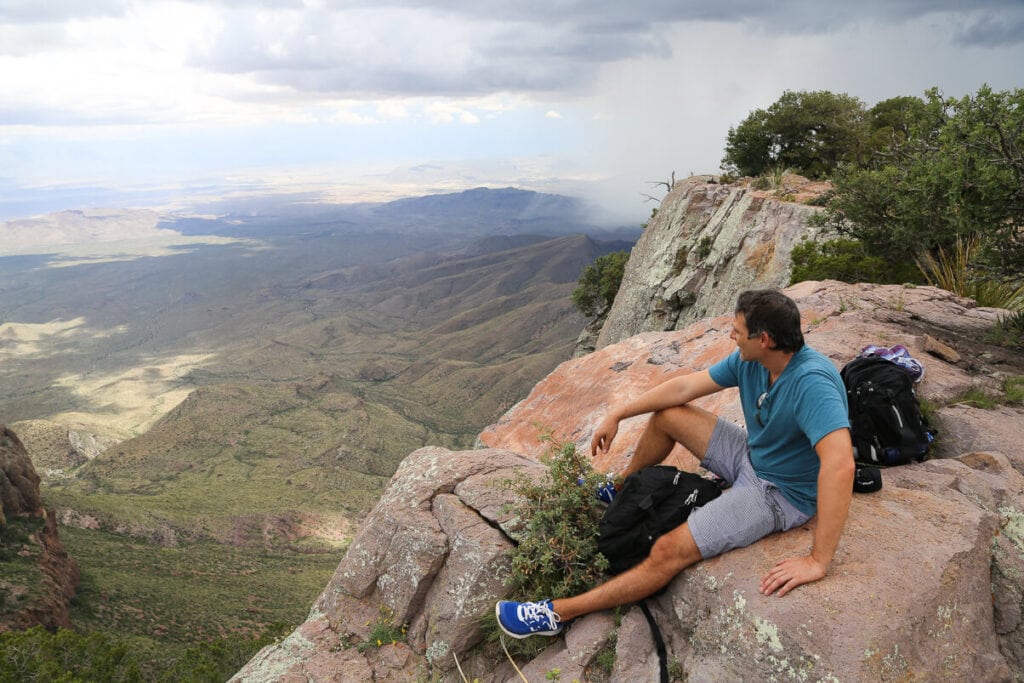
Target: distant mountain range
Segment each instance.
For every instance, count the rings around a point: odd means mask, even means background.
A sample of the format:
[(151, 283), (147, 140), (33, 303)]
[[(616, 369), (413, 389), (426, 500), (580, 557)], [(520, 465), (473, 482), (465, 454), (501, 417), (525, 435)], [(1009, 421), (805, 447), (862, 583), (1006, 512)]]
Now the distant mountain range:
[(326, 232), (346, 232), (354, 228), (403, 234), (433, 234), (443, 239), (453, 235), (461, 239), (470, 236), (540, 234), (551, 236), (579, 233), (599, 234), (608, 239), (635, 240), (639, 233), (638, 226), (609, 226), (598, 221), (594, 212), (578, 199), (511, 188), (494, 189), (478, 188), (462, 192), (401, 199), (384, 203), (344, 204), (325, 204), (308, 195), (270, 197), (257, 202), (230, 199), (209, 203), (196, 209), (206, 217), (168, 217), (158, 226), (191, 235), (267, 236), (295, 230)]

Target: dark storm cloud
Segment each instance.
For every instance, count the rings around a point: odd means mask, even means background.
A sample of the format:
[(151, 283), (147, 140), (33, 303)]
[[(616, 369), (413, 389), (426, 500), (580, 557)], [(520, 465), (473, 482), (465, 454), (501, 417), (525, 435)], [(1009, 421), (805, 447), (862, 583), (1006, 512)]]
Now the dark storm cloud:
[(814, 0), (643, 0), (630, 3), (617, 0), (575, 0), (567, 2), (552, 2), (548, 0), (525, 0), (514, 2), (503, 0), (355, 0), (330, 0), (325, 5), (338, 9), (354, 6), (429, 8), (465, 17), (545, 23), (551, 21), (584, 22), (588, 16), (610, 21), (631, 21), (650, 26), (664, 22), (704, 21), (734, 23), (755, 23), (786, 32), (825, 31), (858, 21), (904, 21), (939, 12), (954, 12), (969, 16), (987, 13), (1024, 12), (1024, 4), (1019, 0), (864, 0), (855, 3)]
[(575, 22), (542, 22), (467, 16), (392, 7), (371, 10), (283, 12), (280, 23), (269, 23), (251, 13), (233, 9), (224, 31), (207, 51), (193, 56), (193, 65), (229, 73), (252, 73), (263, 83), (286, 86), (303, 91), (353, 96), (482, 95), (497, 92), (529, 92), (563, 90), (588, 82), (595, 65), (643, 55), (668, 56), (669, 46), (643, 22), (590, 16)]
[[(824, 3), (817, 0), (770, 2), (763, 0), (655, 0), (627, 3), (617, 0), (579, 0), (574, 2), (483, 0), (329, 0), (313, 7), (245, 0), (219, 2), (228, 14), (223, 33), (210, 49), (192, 56), (194, 65), (215, 71), (253, 74), (260, 82), (311, 93), (358, 97), (416, 96), (421, 95), (466, 96), (503, 92), (585, 91), (603, 64), (644, 57), (664, 58), (672, 55), (665, 36), (675, 23), (710, 22), (741, 24), (753, 31), (781, 34), (829, 34), (852, 24), (892, 25), (928, 17), (943, 18), (949, 35), (962, 44), (1005, 45), (1021, 42), (1024, 5), (1020, 0), (979, 0), (970, 4), (957, 0), (868, 0), (857, 3)], [(277, 21), (266, 20), (268, 7), (280, 8)]]
[(979, 17), (960, 29), (955, 36), (958, 43), (968, 45), (983, 47), (991, 47), (1015, 45), (1024, 43), (1024, 7), (1017, 6), (1019, 10), (1016, 16), (999, 16), (991, 15)]

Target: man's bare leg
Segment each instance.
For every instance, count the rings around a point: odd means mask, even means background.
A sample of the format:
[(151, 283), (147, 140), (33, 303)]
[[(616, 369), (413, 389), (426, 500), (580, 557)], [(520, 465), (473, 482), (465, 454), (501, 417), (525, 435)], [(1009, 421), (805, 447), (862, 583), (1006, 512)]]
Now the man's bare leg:
[[(536, 634), (553, 635), (560, 631), (558, 624), (589, 613), (638, 601), (660, 590), (685, 568), (703, 559), (688, 527), (685, 523), (657, 539), (647, 558), (638, 565), (581, 595), (553, 600), (549, 611), (546, 601), (536, 603), (500, 602), (496, 605), (496, 614), (502, 629), (517, 638)], [(680, 443), (701, 460), (705, 455), (718, 417), (704, 409), (688, 406), (679, 406), (656, 412), (650, 417), (625, 475), (662, 461), (669, 454), (676, 443)], [(507, 613), (509, 621), (508, 627), (503, 620)]]
[(634, 602), (653, 594), (668, 584), (679, 572), (702, 559), (686, 523), (656, 540), (648, 558), (638, 565), (583, 594), (575, 597), (553, 600), (553, 609), (563, 622), (585, 614)]
[(635, 451), (622, 475), (628, 475), (645, 467), (661, 463), (668, 455), (676, 443), (680, 443), (699, 459), (704, 458), (717, 419), (716, 415), (698, 407), (687, 405), (662, 410), (652, 414), (643, 433), (638, 441)]

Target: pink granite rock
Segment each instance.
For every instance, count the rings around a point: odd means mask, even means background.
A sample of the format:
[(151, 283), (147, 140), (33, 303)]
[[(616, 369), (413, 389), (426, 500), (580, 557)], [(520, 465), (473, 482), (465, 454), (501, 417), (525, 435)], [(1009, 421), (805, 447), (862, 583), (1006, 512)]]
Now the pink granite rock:
[[(955, 399), (972, 386), (995, 391), (1005, 375), (1024, 375), (1021, 353), (983, 345), (981, 339), (998, 314), (936, 288), (804, 283), (788, 290), (800, 305), (809, 342), (840, 366), (869, 344), (903, 344), (927, 367), (919, 394), (936, 405), (954, 404), (936, 411), (938, 459), (885, 471), (883, 491), (854, 498), (848, 523), (828, 576), (780, 598), (759, 595), (759, 578), (778, 560), (808, 551), (815, 521), (687, 569), (652, 603), (673, 660), (689, 681), (804, 680), (948, 680), (1001, 681), (1024, 677), (1024, 461), (1019, 447), (1023, 410), (1006, 405), (993, 412), (955, 406)], [(365, 520), (330, 584), (315, 604), (308, 622), (280, 644), (263, 650), (235, 678), (240, 681), (301, 680), (461, 680), (460, 665), (471, 681), (520, 681), (512, 665), (475, 647), (482, 636), (481, 624), (502, 594), (514, 500), (502, 483), (516, 470), (541, 474), (539, 431), (550, 428), (555, 437), (587, 448), (594, 427), (614, 398), (635, 394), (675, 373), (704, 369), (731, 350), (728, 315), (695, 323), (679, 331), (643, 333), (561, 365), (479, 439), (486, 449), (457, 453), (437, 448), (420, 449), (405, 459), (376, 507)], [(533, 660), (517, 662), (529, 680), (543, 681), (558, 672), (559, 680), (654, 680), (658, 663), (646, 624), (636, 607), (625, 608), (618, 626), (610, 611), (578, 619)], [(408, 642), (380, 648), (357, 648), (381, 615), (409, 625)], [(622, 467), (645, 419), (624, 422), (611, 453), (594, 461), (599, 470)], [(701, 402), (729, 419), (742, 420), (733, 391)], [(924, 348), (925, 336), (941, 340), (960, 357), (955, 363), (929, 355)], [(598, 652), (615, 647), (612, 671), (598, 667)], [(697, 463), (680, 451), (675, 460), (690, 469)]]

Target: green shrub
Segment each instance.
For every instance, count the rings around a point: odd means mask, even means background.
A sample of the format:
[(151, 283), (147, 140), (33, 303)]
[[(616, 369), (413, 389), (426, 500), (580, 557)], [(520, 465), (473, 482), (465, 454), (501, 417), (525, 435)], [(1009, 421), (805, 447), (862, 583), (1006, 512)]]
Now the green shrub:
[(284, 629), (284, 625), (275, 625), (273, 630), (256, 639), (235, 635), (188, 648), (181, 657), (169, 660), (139, 647), (138, 641), (95, 632), (83, 633), (62, 629), (52, 634), (40, 626), (27, 630), (0, 633), (0, 683), (44, 682), (57, 681), (62, 683), (123, 682), (200, 682), (217, 683), (229, 679), (261, 648), (271, 643)]
[(44, 519), (25, 514), (7, 516), (6, 524), (0, 524), (0, 559), (9, 559), (16, 556), (25, 543), (36, 543), (32, 540), (45, 523)]
[(211, 642), (204, 643), (188, 648), (183, 656), (177, 659), (169, 670), (160, 672), (155, 671), (152, 662), (142, 662), (143, 669), (148, 673), (145, 679), (171, 682), (188, 681), (207, 681), (211, 683), (228, 680), (237, 672), (262, 648), (273, 643), (291, 631), (291, 627), (284, 624), (274, 624), (261, 636), (254, 638), (237, 634), (233, 634)]
[(926, 92), (923, 101), (893, 100), (878, 113), (876, 133), (882, 133), (882, 148), (869, 144), (880, 152), (865, 159), (866, 165), (850, 164), (839, 167), (833, 177), (836, 194), (825, 209), (829, 224), (842, 234), (869, 242), (873, 249), (891, 259), (911, 259), (922, 249), (950, 248), (958, 236), (975, 235), (981, 236), (981, 260), (998, 275), (1015, 279), (1024, 268), (1024, 204), (1021, 200), (1021, 178), (1024, 174), (1024, 156), (1018, 151), (1024, 147), (1024, 89), (996, 92), (984, 85), (975, 94), (959, 98), (944, 97), (936, 87)]
[(781, 164), (777, 164), (767, 169), (764, 174), (767, 178), (772, 189), (779, 190), (783, 189), (786, 175), (791, 171)]
[(578, 285), (572, 294), (573, 301), (579, 311), (588, 317), (598, 316), (606, 312), (611, 306), (620, 287), (629, 253), (624, 250), (600, 256), (591, 264), (585, 268), (578, 281)]
[(650, 216), (648, 220), (641, 224), (641, 230), (646, 230), (650, 224), (655, 218), (657, 216), (658, 210), (657, 208), (653, 208)]
[(1003, 387), (1006, 397), (1007, 404), (1019, 405), (1024, 403), (1024, 376), (1013, 376), (1005, 379)]
[(0, 682), (57, 681), (72, 683), (91, 681), (145, 681), (139, 666), (128, 645), (97, 633), (85, 635), (62, 629), (53, 635), (40, 626), (25, 631), (0, 633)]
[(919, 400), (920, 409), (923, 416), (930, 424), (935, 425), (938, 418), (938, 412), (941, 406), (941, 405), (931, 400), (924, 397), (920, 397)]
[(590, 589), (600, 581), (607, 568), (607, 560), (597, 550), (598, 522), (603, 509), (593, 492), (604, 477), (594, 472), (587, 457), (577, 452), (572, 443), (552, 447), (545, 461), (549, 465), (548, 475), (536, 481), (521, 473), (510, 482), (510, 487), (524, 500), (517, 510), (520, 523), (516, 530), (517, 544), (510, 554), (511, 574), (508, 583), (512, 589), (513, 599), (533, 600), (578, 594)]
[(968, 292), (965, 296), (974, 300), (981, 306), (1008, 309), (1014, 311), (1024, 310), (1024, 283), (1004, 280), (990, 279), (972, 279)]
[(749, 176), (757, 176), (774, 168), (789, 168), (809, 178), (826, 177), (842, 164), (856, 161), (866, 129), (866, 109), (859, 99), (846, 94), (823, 91), (787, 91), (768, 108), (754, 110), (738, 125), (729, 129), (722, 164), (723, 170)]
[(849, 238), (838, 238), (821, 242), (806, 240), (795, 246), (791, 252), (792, 270), (790, 284), (811, 280), (833, 279), (851, 283), (868, 282), (883, 284), (896, 284), (921, 281), (921, 274), (911, 263), (891, 263), (879, 255), (870, 253), (865, 243)]

